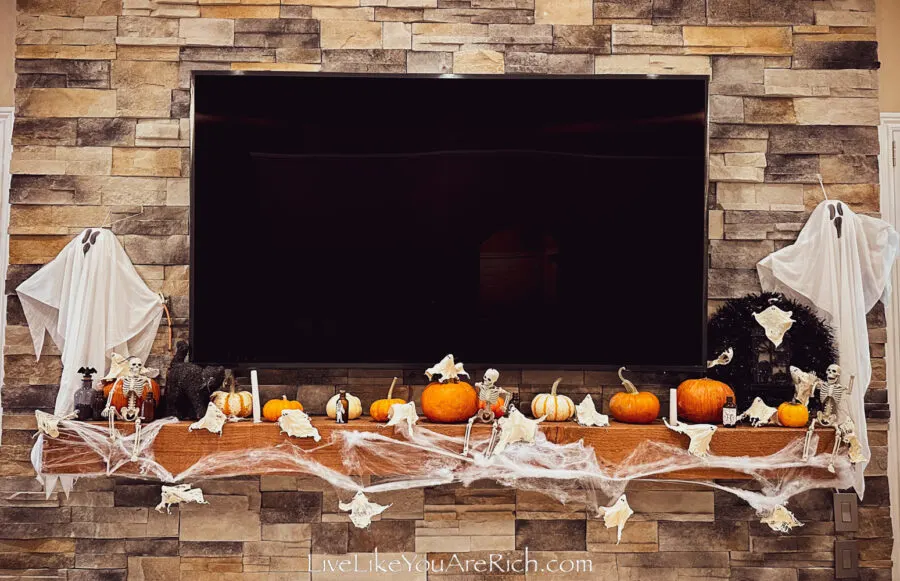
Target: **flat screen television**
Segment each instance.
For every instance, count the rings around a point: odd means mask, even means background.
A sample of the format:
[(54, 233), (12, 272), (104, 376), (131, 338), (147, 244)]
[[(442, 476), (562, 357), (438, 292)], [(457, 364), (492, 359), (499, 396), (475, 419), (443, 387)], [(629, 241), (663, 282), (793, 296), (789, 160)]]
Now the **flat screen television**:
[(196, 73), (193, 79), (190, 330), (194, 361), (243, 367), (403, 366), (433, 363), (449, 352), (465, 363), (551, 368), (641, 368), (695, 370), (705, 368), (707, 83), (705, 77), (565, 76), (467, 76)]

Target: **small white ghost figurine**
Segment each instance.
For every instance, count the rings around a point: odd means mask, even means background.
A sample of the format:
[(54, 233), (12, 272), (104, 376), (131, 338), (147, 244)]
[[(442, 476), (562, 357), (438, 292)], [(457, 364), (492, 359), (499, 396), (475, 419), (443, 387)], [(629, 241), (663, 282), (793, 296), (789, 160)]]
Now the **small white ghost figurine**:
[(609, 420), (608, 416), (597, 411), (594, 403), (590, 394), (588, 394), (581, 403), (576, 406), (576, 417), (577, 423), (583, 426), (595, 426), (602, 427), (609, 426)]
[(792, 312), (784, 311), (776, 306), (772, 305), (760, 313), (753, 313), (752, 315), (757, 322), (764, 328), (766, 335), (772, 342), (776, 348), (780, 346), (787, 331), (792, 327), (794, 320), (791, 318)]
[(622, 494), (617, 501), (610, 506), (601, 508), (603, 515), (604, 523), (607, 528), (617, 527), (617, 544), (621, 542), (622, 531), (629, 518), (633, 515), (633, 511), (629, 505), (625, 494)]
[(312, 426), (308, 415), (300, 409), (292, 409), (290, 410), (283, 410), (278, 422), (280, 429), (280, 433), (286, 433), (288, 436), (300, 438), (310, 437), (317, 442), (321, 440), (321, 436), (316, 428)]
[(500, 429), (500, 433), (497, 444), (493, 451), (493, 454), (499, 454), (503, 452), (508, 445), (517, 442), (533, 443), (538, 430), (539, 423), (543, 421), (543, 418), (537, 419), (531, 419), (527, 418), (516, 409), (512, 408), (507, 416), (499, 419), (498, 424)]
[(768, 525), (773, 530), (778, 532), (787, 533), (794, 527), (803, 526), (788, 509), (782, 505), (778, 505), (770, 514), (761, 519), (760, 523)]
[(186, 503), (209, 504), (204, 499), (202, 491), (200, 488), (193, 489), (190, 484), (182, 484), (173, 486), (162, 486), (161, 491), (161, 502), (155, 507), (158, 512), (162, 512), (164, 508), (167, 513), (170, 513), (170, 507), (173, 505)]
[(211, 402), (208, 406), (206, 414), (198, 421), (191, 424), (188, 428), (189, 432), (196, 430), (205, 429), (212, 433), (221, 435), (223, 427), (228, 419), (224, 413)]
[(419, 418), (417, 414), (414, 401), (403, 404), (393, 404), (388, 411), (388, 422), (384, 425), (389, 426), (396, 426), (405, 423), (410, 434)]
[(707, 368), (712, 368), (718, 366), (724, 366), (729, 365), (733, 358), (733, 348), (729, 347), (718, 356), (715, 360), (707, 361)]
[(704, 458), (708, 455), (711, 440), (717, 428), (715, 425), (705, 424), (691, 424), (679, 423), (676, 425), (670, 425), (664, 417), (663, 421), (668, 428), (678, 433), (684, 434), (689, 436), (690, 440), (688, 451), (690, 454), (700, 458)]
[(758, 427), (766, 425), (770, 423), (777, 423), (777, 409), (766, 405), (760, 397), (756, 397), (753, 401), (752, 405), (745, 411), (737, 417), (738, 421), (748, 418), (752, 427)]
[(369, 501), (365, 494), (360, 490), (356, 494), (350, 503), (339, 502), (339, 508), (344, 511), (350, 511), (349, 517), (352, 523), (358, 528), (367, 528), (371, 522), (371, 519), (388, 509), (391, 505), (384, 506)]
[(469, 375), (464, 369), (462, 363), (455, 363), (454, 358), (452, 354), (448, 354), (438, 363), (434, 366), (426, 369), (425, 374), (430, 381), (434, 375), (441, 375), (441, 381), (447, 382), (448, 380), (457, 379), (459, 375)]
[(38, 431), (52, 438), (57, 438), (59, 435), (59, 422), (76, 417), (74, 412), (62, 417), (47, 413), (40, 410), (35, 410), (36, 419)]

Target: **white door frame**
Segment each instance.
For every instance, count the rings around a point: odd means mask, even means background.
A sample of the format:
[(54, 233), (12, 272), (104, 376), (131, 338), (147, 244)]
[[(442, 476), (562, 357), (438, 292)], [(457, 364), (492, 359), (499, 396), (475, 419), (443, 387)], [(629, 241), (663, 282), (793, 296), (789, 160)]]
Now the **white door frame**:
[[(10, 163), (12, 151), (12, 134), (14, 114), (14, 107), (0, 107), (0, 393), (1, 395), (4, 382), (4, 366), (6, 323), (7, 318), (5, 284), (8, 265), (8, 255), (9, 193), (11, 176), (10, 171)], [(0, 398), (0, 443), (2, 443), (2, 419), (3, 415), (2, 400)]]
[[(891, 517), (893, 533), (893, 581), (900, 580), (900, 512), (900, 428), (900, 346), (900, 267), (895, 266), (892, 273), (892, 285), (893, 291), (886, 309), (887, 321), (887, 341), (885, 355), (887, 370), (887, 378), (888, 399), (891, 413), (888, 434), (888, 469), (891, 503)], [(880, 203), (882, 218), (892, 224), (895, 228), (900, 229), (900, 169), (897, 158), (897, 144), (900, 140), (900, 113), (882, 113), (879, 130), (880, 148), (879, 162), (880, 174)]]

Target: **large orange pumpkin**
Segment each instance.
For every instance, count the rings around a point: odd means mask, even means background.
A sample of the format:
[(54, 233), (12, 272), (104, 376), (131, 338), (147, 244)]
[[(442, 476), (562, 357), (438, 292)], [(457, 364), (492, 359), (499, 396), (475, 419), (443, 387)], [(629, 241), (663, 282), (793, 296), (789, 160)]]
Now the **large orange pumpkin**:
[(722, 411), (728, 397), (735, 397), (733, 390), (725, 383), (706, 378), (687, 380), (681, 383), (677, 389), (677, 407), (678, 417), (696, 423), (722, 423)]
[(265, 420), (272, 422), (276, 422), (281, 417), (283, 410), (304, 410), (302, 405), (299, 401), (289, 400), (283, 395), (281, 399), (272, 399), (265, 403), (262, 410), (262, 415)]
[[(123, 383), (123, 378), (119, 378), (114, 381), (103, 381), (103, 393), (105, 398), (109, 398), (110, 391), (113, 391), (111, 405), (120, 410), (127, 406), (127, 400), (122, 388)], [(139, 408), (142, 401), (148, 393), (152, 392), (156, 404), (159, 405), (161, 393), (159, 384), (155, 380), (151, 378), (148, 385), (144, 388), (137, 403)]]
[(375, 401), (371, 404), (369, 412), (371, 417), (376, 421), (387, 421), (389, 418), (389, 411), (392, 405), (397, 404), (403, 404), (407, 403), (404, 399), (396, 398), (392, 398), (392, 393), (398, 379), (394, 377), (386, 397), (385, 399), (380, 399)]
[(792, 402), (785, 402), (780, 404), (777, 410), (777, 416), (780, 424), (787, 427), (805, 427), (809, 420), (809, 412), (807, 408), (800, 403)]
[(433, 382), (426, 386), (421, 398), (423, 414), (431, 421), (442, 423), (450, 423), (467, 421), (478, 411), (478, 398), (475, 388), (469, 383), (453, 379), (445, 383)]
[(632, 382), (624, 378), (622, 372), (626, 369), (623, 367), (618, 370), (619, 377), (626, 391), (614, 394), (610, 401), (610, 413), (616, 420), (627, 423), (645, 424), (653, 422), (659, 416), (660, 404), (658, 398), (651, 392), (640, 392)]

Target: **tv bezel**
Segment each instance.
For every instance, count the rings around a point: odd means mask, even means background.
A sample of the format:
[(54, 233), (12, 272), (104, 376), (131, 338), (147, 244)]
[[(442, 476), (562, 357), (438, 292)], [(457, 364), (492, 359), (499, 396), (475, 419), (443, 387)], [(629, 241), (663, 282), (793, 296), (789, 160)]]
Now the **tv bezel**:
[[(535, 364), (510, 362), (464, 361), (471, 367), (493, 366), (502, 369), (542, 370), (549, 369), (597, 371), (614, 371), (623, 365), (633, 371), (659, 373), (705, 373), (707, 368), (709, 251), (709, 80), (709, 75), (685, 74), (617, 74), (571, 75), (505, 74), (478, 75), (398, 73), (344, 73), (276, 71), (192, 70), (190, 81), (190, 150), (189, 269), (189, 342), (193, 347), (194, 331), (194, 295), (195, 227), (195, 174), (194, 167), (196, 78), (207, 76), (244, 76), (309, 78), (328, 77), (361, 78), (421, 78), (453, 80), (464, 79), (498, 79), (559, 78), (585, 80), (643, 79), (664, 82), (671, 80), (694, 80), (703, 82), (706, 104), (704, 130), (704, 140), (703, 237), (703, 281), (699, 312), (703, 319), (700, 362), (696, 365), (659, 366), (654, 365), (603, 364)], [(306, 362), (247, 363), (223, 361), (195, 361), (192, 349), (190, 359), (199, 364), (222, 365), (237, 370), (265, 369), (368, 369), (425, 368), (434, 364), (434, 361), (332, 363)], [(436, 354), (437, 359), (444, 354)]]

